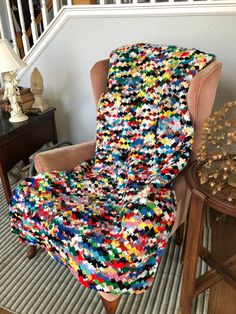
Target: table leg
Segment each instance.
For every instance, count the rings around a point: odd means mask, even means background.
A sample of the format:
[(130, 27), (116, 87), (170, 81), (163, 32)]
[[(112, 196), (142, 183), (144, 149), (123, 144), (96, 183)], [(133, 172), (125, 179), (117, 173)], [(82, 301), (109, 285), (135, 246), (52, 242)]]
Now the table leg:
[(55, 116), (54, 114), (52, 119), (53, 127), (53, 144), (56, 145), (54, 144), (58, 143), (57, 133), (56, 128)]
[(0, 176), (3, 187), (4, 192), (7, 203), (9, 203), (11, 195), (12, 194), (10, 185), (8, 177), (7, 172), (2, 169), (2, 166), (0, 166)]
[(189, 212), (189, 216), (187, 232), (186, 237), (186, 245), (184, 259), (183, 272), (181, 294), (180, 305), (182, 314), (190, 314), (191, 312), (192, 301), (194, 292), (196, 275), (197, 265), (201, 242), (202, 241), (203, 221), (206, 200), (206, 196), (197, 190), (195, 188), (192, 192), (191, 202)]

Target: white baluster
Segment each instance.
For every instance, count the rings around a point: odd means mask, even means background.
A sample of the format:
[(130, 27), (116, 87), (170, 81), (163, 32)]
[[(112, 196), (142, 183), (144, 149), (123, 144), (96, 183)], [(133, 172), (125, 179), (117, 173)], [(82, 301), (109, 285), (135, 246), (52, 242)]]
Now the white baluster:
[(16, 43), (16, 38), (14, 26), (13, 22), (12, 13), (9, 0), (6, 0), (6, 4), (7, 12), (9, 23), (12, 40), (13, 46), (14, 51), (19, 55), (19, 51)]
[(28, 38), (26, 34), (25, 24), (24, 19), (22, 5), (21, 0), (17, 0), (18, 10), (20, 20), (20, 24), (22, 33), (22, 39), (25, 55), (29, 50), (29, 42)]
[(38, 37), (37, 24), (36, 26), (35, 20), (34, 9), (33, 2), (32, 0), (28, 0), (29, 7), (31, 20), (31, 29), (33, 41), (34, 44), (37, 41)]
[(69, 5), (67, 6), (72, 5), (72, 0), (67, 0), (67, 5)]
[(1, 16), (0, 14), (0, 38), (4, 39), (5, 38), (5, 34), (3, 28)]
[(105, 3), (105, 1), (104, 0), (100, 0), (99, 3), (100, 5), (104, 5)]
[(42, 24), (41, 22), (38, 26), (39, 28), (39, 34), (41, 35), (43, 33), (43, 29)]
[(59, 10), (59, 4), (58, 0), (53, 0), (53, 10), (54, 18), (55, 18)]
[(41, 0), (41, 9), (43, 21), (44, 31), (47, 28), (48, 24), (48, 14), (46, 4), (46, 0)]

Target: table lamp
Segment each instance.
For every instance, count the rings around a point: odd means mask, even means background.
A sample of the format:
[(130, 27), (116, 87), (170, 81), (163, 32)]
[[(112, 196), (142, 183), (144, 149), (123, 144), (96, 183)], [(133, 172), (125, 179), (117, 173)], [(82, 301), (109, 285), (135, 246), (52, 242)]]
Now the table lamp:
[(16, 77), (16, 71), (23, 68), (27, 65), (24, 61), (20, 59), (18, 55), (15, 53), (6, 39), (0, 39), (0, 72), (3, 76), (4, 86), (5, 86), (3, 99), (8, 99), (10, 103), (11, 107), (10, 117), (9, 121), (14, 123), (16, 122), (20, 122), (24, 121), (28, 119), (28, 117), (22, 113), (21, 107), (19, 105), (17, 101), (17, 95), (19, 95), (19, 90), (18, 85), (19, 81)]

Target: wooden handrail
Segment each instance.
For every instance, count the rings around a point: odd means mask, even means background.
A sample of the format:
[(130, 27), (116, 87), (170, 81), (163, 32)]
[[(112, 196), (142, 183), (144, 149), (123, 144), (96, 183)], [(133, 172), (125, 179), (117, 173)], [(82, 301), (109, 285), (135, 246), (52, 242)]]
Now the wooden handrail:
[[(35, 21), (36, 25), (40, 24), (42, 21), (42, 12), (40, 12), (36, 18)], [(53, 4), (52, 5), (52, 0), (48, 0), (46, 4), (47, 11), (48, 11), (52, 8)], [(32, 32), (31, 25), (26, 32), (27, 37), (29, 38), (31, 36)]]

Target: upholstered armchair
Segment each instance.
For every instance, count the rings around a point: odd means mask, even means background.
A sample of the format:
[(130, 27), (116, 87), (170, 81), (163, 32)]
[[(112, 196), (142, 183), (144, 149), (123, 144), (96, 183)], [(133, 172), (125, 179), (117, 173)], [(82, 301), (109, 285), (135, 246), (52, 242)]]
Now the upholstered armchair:
[[(221, 69), (221, 63), (214, 61), (197, 74), (192, 81), (188, 93), (188, 104), (194, 125), (195, 135), (195, 139), (191, 159), (196, 158), (197, 150), (200, 144), (202, 129), (204, 121), (209, 115), (211, 113)], [(72, 169), (83, 161), (91, 159), (94, 155), (95, 151), (95, 141), (91, 141), (89, 142), (57, 149), (37, 154), (35, 158), (35, 165), (38, 173), (47, 171), (58, 170), (68, 170)], [(190, 193), (186, 186), (183, 171), (175, 180), (174, 184), (177, 200), (177, 213), (175, 223), (172, 230), (172, 234), (182, 225), (185, 219), (190, 197)], [(104, 60), (96, 63), (91, 70), (91, 79), (95, 102), (97, 103), (100, 96), (106, 88), (107, 80), (108, 60)], [(116, 304), (112, 302), (104, 303), (108, 313), (115, 313)]]
[[(192, 159), (196, 158), (197, 150), (200, 144), (203, 124), (204, 122), (211, 112), (215, 97), (216, 90), (221, 70), (221, 63), (214, 61), (196, 75), (191, 83), (188, 94), (188, 105), (194, 125), (195, 134), (193, 150), (192, 151)], [(38, 173), (47, 171), (58, 170), (68, 170), (72, 169), (77, 165), (84, 161), (92, 158), (95, 151), (95, 141), (92, 141), (84, 143), (45, 152), (37, 154), (35, 158), (35, 165)], [(172, 235), (180, 225), (184, 222), (190, 196), (190, 192), (187, 190), (183, 174), (182, 172), (175, 180), (174, 184), (177, 198), (177, 214), (174, 226), (172, 230)], [(91, 70), (91, 80), (95, 101), (96, 104), (100, 96), (106, 87), (108, 66), (108, 60), (103, 60), (96, 63)]]

